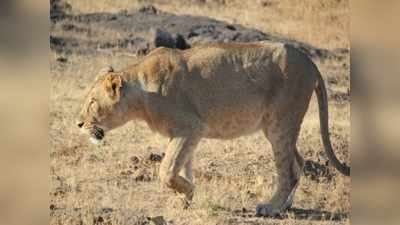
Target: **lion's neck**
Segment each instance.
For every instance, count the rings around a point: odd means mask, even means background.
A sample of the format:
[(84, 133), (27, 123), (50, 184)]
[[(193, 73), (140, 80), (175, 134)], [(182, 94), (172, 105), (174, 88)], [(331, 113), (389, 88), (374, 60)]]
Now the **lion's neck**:
[(167, 118), (168, 116), (164, 109), (166, 109), (165, 106), (167, 104), (165, 100), (163, 97), (158, 95), (158, 94), (150, 92), (146, 92), (143, 99), (143, 116), (142, 118), (148, 125), (152, 130), (157, 132), (166, 136), (169, 136), (169, 130), (167, 126), (166, 125)]
[(133, 85), (126, 85), (125, 88), (124, 92), (125, 110), (124, 114), (128, 116), (129, 120), (140, 119), (143, 117), (143, 109), (144, 105), (143, 96), (143, 92)]
[(126, 102), (126, 111), (125, 115), (127, 115), (129, 120), (144, 120), (152, 130), (156, 131), (164, 135), (168, 135), (168, 132), (164, 125), (165, 116), (161, 110), (166, 103), (162, 96), (160, 96), (156, 93), (148, 92), (142, 89), (139, 89), (137, 85), (133, 84), (128, 86), (126, 92), (125, 90), (126, 96), (125, 100)]

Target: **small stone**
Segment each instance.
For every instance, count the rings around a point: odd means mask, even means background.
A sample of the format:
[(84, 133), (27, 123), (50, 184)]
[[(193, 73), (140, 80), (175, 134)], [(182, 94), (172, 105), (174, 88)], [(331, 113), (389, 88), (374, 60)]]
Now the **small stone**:
[(101, 209), (102, 213), (110, 213), (114, 211), (112, 208), (103, 208)]
[(226, 25), (226, 28), (230, 30), (235, 31), (236, 29), (234, 26), (229, 24), (230, 25)]
[(58, 57), (56, 60), (58, 61), (56, 62), (65, 63), (69, 60), (67, 58), (63, 57)]
[(158, 225), (167, 225), (167, 223), (163, 216), (157, 216), (155, 217), (149, 217), (149, 219), (151, 223), (151, 224)]
[(132, 156), (130, 159), (133, 164), (138, 164), (140, 161), (140, 159), (136, 156)]
[(155, 153), (151, 153), (149, 159), (150, 161), (157, 162), (161, 162), (164, 156), (164, 154), (160, 154), (162, 155)]
[(100, 224), (104, 222), (104, 221), (103, 217), (99, 216), (100, 217), (95, 217), (93, 220), (93, 224)]
[(158, 29), (153, 29), (151, 32), (151, 37), (150, 42), (151, 48), (164, 47), (171, 48), (175, 48), (175, 40), (172, 35), (168, 32), (164, 30), (157, 28)]

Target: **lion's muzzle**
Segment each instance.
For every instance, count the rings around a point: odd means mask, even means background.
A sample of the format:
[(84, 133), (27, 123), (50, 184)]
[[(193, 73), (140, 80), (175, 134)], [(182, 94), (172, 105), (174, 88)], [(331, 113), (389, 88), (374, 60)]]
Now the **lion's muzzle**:
[(96, 126), (94, 126), (89, 132), (90, 136), (90, 140), (93, 144), (97, 145), (101, 143), (101, 141), (104, 137), (104, 130)]
[(94, 138), (98, 140), (102, 140), (104, 137), (104, 130), (96, 126), (95, 126), (91, 129), (90, 134), (93, 138)]
[(88, 124), (89, 123), (82, 122), (78, 122), (77, 125), (83, 133), (89, 134), (90, 138), (90, 141), (95, 144), (99, 144), (102, 139), (104, 138), (105, 134), (104, 130), (98, 126), (94, 125), (87, 126)]

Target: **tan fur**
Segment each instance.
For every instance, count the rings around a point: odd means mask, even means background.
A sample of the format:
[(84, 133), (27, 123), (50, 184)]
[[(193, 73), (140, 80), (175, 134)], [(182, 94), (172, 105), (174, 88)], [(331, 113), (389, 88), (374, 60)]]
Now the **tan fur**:
[[(257, 206), (257, 215), (274, 215), (288, 208), (292, 203), (293, 195), (302, 173), (303, 161), (296, 148), (296, 143), (302, 121), (307, 110), (312, 93), (322, 79), (316, 67), (306, 55), (290, 46), (277, 43), (262, 42), (246, 44), (219, 44), (199, 46), (185, 51), (161, 48), (155, 50), (135, 65), (118, 72), (109, 68), (95, 83), (90, 91), (81, 113), (81, 124), (94, 138), (101, 139), (103, 135), (96, 135), (96, 131), (107, 131), (134, 119), (144, 119), (151, 129), (171, 138), (160, 168), (160, 178), (164, 184), (184, 196), (187, 204), (192, 200), (194, 190), (191, 169), (193, 151), (202, 138), (230, 139), (262, 130), (272, 145), (278, 174), (278, 188), (269, 203)], [(327, 107), (326, 99), (322, 98), (322, 111)], [(96, 106), (92, 107), (93, 98)]]

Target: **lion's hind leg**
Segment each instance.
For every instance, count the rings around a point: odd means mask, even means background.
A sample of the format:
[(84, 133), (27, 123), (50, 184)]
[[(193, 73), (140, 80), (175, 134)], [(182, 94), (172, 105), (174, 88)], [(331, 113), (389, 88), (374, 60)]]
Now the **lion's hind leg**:
[(293, 123), (291, 126), (287, 121), (291, 120), (278, 120), (267, 126), (264, 130), (264, 132), (272, 146), (274, 154), (278, 177), (278, 183), (276, 191), (269, 202), (265, 204), (261, 204), (256, 207), (256, 216), (275, 216), (289, 208), (292, 204), (295, 191), (299, 182), (300, 177), (302, 173), (303, 163), (302, 157), (297, 153), (296, 142), (300, 125), (293, 128)]
[(186, 162), (184, 166), (180, 172), (179, 175), (193, 183), (192, 165), (193, 156), (191, 155), (188, 161), (189, 162)]

